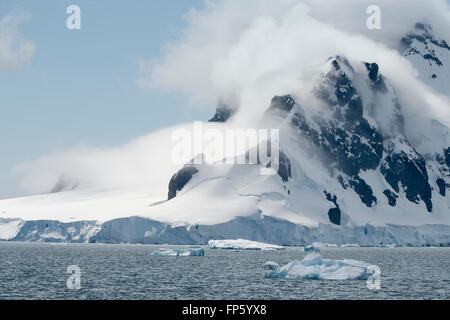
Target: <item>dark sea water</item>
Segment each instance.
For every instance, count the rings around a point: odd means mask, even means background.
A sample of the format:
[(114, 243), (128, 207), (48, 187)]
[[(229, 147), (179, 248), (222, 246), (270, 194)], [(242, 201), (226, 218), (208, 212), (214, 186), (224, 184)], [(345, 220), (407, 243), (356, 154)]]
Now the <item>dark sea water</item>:
[[(450, 299), (450, 248), (326, 248), (321, 251), (322, 258), (339, 259), (355, 259), (379, 266), (381, 270), (381, 290), (368, 290), (365, 281), (263, 279), (263, 264), (270, 260), (283, 265), (295, 259), (301, 259), (307, 254), (300, 248), (289, 248), (283, 251), (257, 251), (205, 250), (205, 257), (150, 256), (152, 252), (162, 247), (176, 248), (173, 246), (29, 243), (0, 242), (0, 299)], [(81, 290), (67, 289), (66, 280), (71, 275), (66, 272), (69, 265), (77, 265), (81, 270)]]

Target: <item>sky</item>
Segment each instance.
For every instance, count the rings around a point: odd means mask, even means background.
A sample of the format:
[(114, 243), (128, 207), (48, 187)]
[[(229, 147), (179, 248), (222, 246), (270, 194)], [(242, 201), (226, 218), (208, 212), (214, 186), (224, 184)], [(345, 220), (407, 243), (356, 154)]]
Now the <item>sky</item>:
[[(197, 120), (207, 120), (213, 115), (218, 100), (239, 101), (239, 117), (246, 125), (258, 119), (255, 115), (263, 113), (273, 95), (293, 92), (305, 97), (312, 79), (329, 56), (343, 54), (353, 61), (377, 61), (383, 72), (395, 86), (412, 119), (436, 118), (450, 121), (448, 110), (442, 110), (442, 106), (449, 105), (448, 97), (437, 96), (417, 81), (413, 69), (395, 49), (402, 35), (425, 17), (433, 26), (437, 35), (446, 37), (450, 28), (450, 11), (444, 0), (423, 1), (419, 0), (340, 0), (338, 7), (335, 0), (206, 0), (97, 1), (91, 0), (51, 1), (0, 0), (0, 199), (47, 192), (63, 174), (77, 183), (85, 181), (87, 185), (124, 187), (155, 181), (165, 189), (174, 168), (167, 165), (169, 151), (170, 129), (150, 135), (156, 130)], [(381, 7), (382, 26), (381, 30), (368, 30), (366, 7), (375, 3)], [(71, 30), (66, 27), (67, 7), (74, 4), (81, 8), (81, 30)], [(410, 126), (416, 131), (423, 124), (413, 120)]]
[[(22, 39), (30, 44), (34, 49), (29, 60), (25, 59), (14, 68), (0, 71), (0, 199), (22, 195), (23, 191), (18, 186), (14, 168), (19, 163), (32, 160), (42, 155), (72, 146), (84, 145), (107, 146), (119, 144), (167, 125), (207, 118), (214, 112), (214, 104), (209, 108), (200, 108), (189, 103), (183, 93), (142, 87), (139, 83), (141, 62), (157, 59), (166, 42), (177, 38), (185, 23), (184, 16), (189, 9), (202, 6), (203, 0), (102, 1), (84, 0), (59, 1), (47, 0), (1, 0), (0, 5), (0, 20), (9, 16), (19, 19), (18, 30)], [(66, 26), (66, 7), (76, 3), (81, 9), (81, 30), (69, 30)]]

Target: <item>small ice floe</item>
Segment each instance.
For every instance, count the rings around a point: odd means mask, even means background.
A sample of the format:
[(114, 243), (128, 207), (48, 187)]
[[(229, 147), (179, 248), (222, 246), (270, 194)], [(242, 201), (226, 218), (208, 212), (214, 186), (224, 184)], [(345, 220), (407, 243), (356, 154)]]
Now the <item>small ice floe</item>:
[(358, 244), (353, 244), (349, 243), (351, 244), (344, 244), (340, 246), (344, 248), (349, 247), (360, 247), (360, 245)]
[(285, 247), (265, 243), (247, 240), (241, 239), (236, 240), (210, 240), (208, 243), (208, 247), (212, 249), (220, 249), (241, 250), (281, 250)]
[(382, 244), (378, 247), (383, 248), (394, 248), (397, 246), (394, 244)]
[(264, 266), (264, 277), (269, 278), (282, 278), (328, 280), (366, 280), (374, 276), (379, 272), (379, 268), (361, 261), (351, 260), (338, 260), (324, 259), (317, 253), (309, 253), (303, 260), (299, 261), (295, 260), (286, 265), (281, 267), (276, 263), (271, 261), (266, 263)]
[(154, 256), (204, 256), (204, 250), (201, 248), (191, 248), (187, 249), (176, 249), (160, 250), (152, 252), (153, 257)]
[(359, 246), (361, 245), (352, 243), (337, 245), (339, 244), (326, 243), (314, 242), (313, 244), (305, 247), (304, 251), (320, 251), (321, 248), (338, 248), (357, 247), (361, 247)]
[(309, 246), (304, 247), (304, 251), (307, 252), (319, 252), (320, 250), (320, 248), (313, 245), (309, 245)]

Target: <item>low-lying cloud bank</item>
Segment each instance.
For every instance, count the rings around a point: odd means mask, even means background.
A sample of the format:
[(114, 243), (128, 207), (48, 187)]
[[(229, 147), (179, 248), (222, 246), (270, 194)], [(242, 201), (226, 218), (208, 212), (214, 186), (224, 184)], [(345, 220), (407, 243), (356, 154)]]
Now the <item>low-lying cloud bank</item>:
[(40, 158), (35, 161), (20, 164), (15, 169), (16, 174), (23, 177), (21, 181), (22, 188), (32, 194), (50, 192), (58, 182), (68, 185), (59, 187), (71, 189), (71, 187), (101, 189), (130, 188), (147, 188), (151, 191), (159, 191), (166, 187), (171, 175), (179, 169), (176, 164), (170, 161), (171, 151), (170, 144), (172, 131), (177, 127), (171, 127), (136, 139), (125, 145), (112, 148), (98, 148), (83, 146), (67, 150), (58, 151)]
[(33, 161), (20, 164), (15, 169), (15, 173), (22, 177), (21, 184), (22, 188), (32, 194), (45, 193), (53, 191), (68, 191), (75, 188), (80, 189), (144, 189), (159, 195), (167, 193), (169, 181), (172, 175), (197, 154), (194, 140), (200, 133), (205, 140), (205, 146), (209, 144), (204, 134), (210, 129), (218, 130), (225, 137), (226, 124), (203, 123), (199, 131), (196, 124), (188, 123), (163, 129), (142, 137), (137, 138), (125, 145), (112, 148), (97, 148), (85, 146), (81, 146), (67, 150), (61, 150), (45, 156)]
[[(142, 78), (138, 81), (143, 85), (185, 92), (192, 100), (211, 107), (219, 98), (239, 105), (240, 110), (235, 123), (241, 126), (254, 126), (266, 108), (274, 95), (292, 93), (307, 103), (312, 86), (324, 63), (329, 57), (337, 54), (345, 56), (355, 65), (362, 61), (377, 62), (381, 72), (394, 87), (404, 111), (407, 130), (418, 132), (426, 130), (431, 120), (436, 119), (448, 126), (450, 125), (450, 98), (438, 94), (419, 80), (417, 72), (398, 50), (401, 37), (411, 30), (416, 22), (421, 21), (431, 23), (437, 35), (446, 38), (450, 29), (450, 10), (445, 0), (423, 1), (419, 0), (377, 1), (346, 0), (337, 2), (330, 0), (249, 0), (245, 1), (220, 0), (206, 2), (203, 9), (190, 11), (186, 16), (187, 26), (178, 40), (166, 46), (159, 61), (142, 64)], [(62, 175), (84, 186), (106, 187), (122, 187), (153, 186), (157, 188), (166, 188), (169, 177), (176, 171), (176, 167), (170, 160), (170, 129), (165, 129), (124, 146), (105, 150), (79, 148), (50, 155), (31, 163), (21, 165), (19, 170), (24, 177), (23, 184), (32, 192), (42, 192), (49, 189)], [(368, 16), (366, 12), (368, 5), (378, 5), (381, 10), (381, 30), (369, 30), (366, 25)]]

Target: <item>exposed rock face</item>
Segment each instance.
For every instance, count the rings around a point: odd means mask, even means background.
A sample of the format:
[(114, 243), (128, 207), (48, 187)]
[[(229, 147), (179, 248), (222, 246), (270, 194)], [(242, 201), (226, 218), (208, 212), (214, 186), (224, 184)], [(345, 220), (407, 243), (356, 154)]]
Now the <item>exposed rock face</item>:
[(292, 178), (291, 165), (290, 159), (282, 152), (280, 152), (279, 157), (279, 165), (278, 174), (281, 178), (283, 182), (286, 182), (290, 179), (288, 178)]
[(439, 192), (444, 198), (446, 194), (446, 186), (445, 182), (442, 178), (438, 178), (436, 181), (436, 183), (439, 189)]
[(439, 176), (436, 181), (437, 186), (439, 189), (439, 193), (444, 197), (447, 195), (446, 190), (450, 188), (450, 147), (444, 149), (442, 153), (437, 155), (436, 156), (436, 161), (438, 165), (438, 172)]
[(409, 152), (401, 151), (397, 153), (395, 152), (389, 152), (381, 166), (380, 170), (389, 184), (397, 194), (400, 190), (400, 185), (403, 186), (408, 200), (417, 203), (421, 200), (426, 204), (426, 208), (430, 213), (432, 211), (431, 188), (429, 182), (425, 159), (412, 148), (410, 147)]
[(198, 173), (198, 171), (196, 167), (192, 165), (186, 165), (181, 169), (177, 172), (177, 173), (173, 175), (169, 183), (168, 201), (169, 200), (175, 197), (176, 197), (177, 192), (182, 190), (185, 185), (189, 182), (194, 174)]
[(328, 216), (331, 223), (332, 222), (333, 224), (340, 225), (341, 223), (341, 212), (338, 204), (336, 195), (329, 193), (326, 191), (324, 191), (325, 196), (328, 201), (332, 202), (335, 206), (334, 208), (330, 208), (328, 212)]
[(214, 115), (209, 121), (210, 122), (225, 122), (227, 121), (235, 114), (236, 110), (235, 108), (232, 108), (226, 104), (222, 103), (219, 103), (219, 104)]

